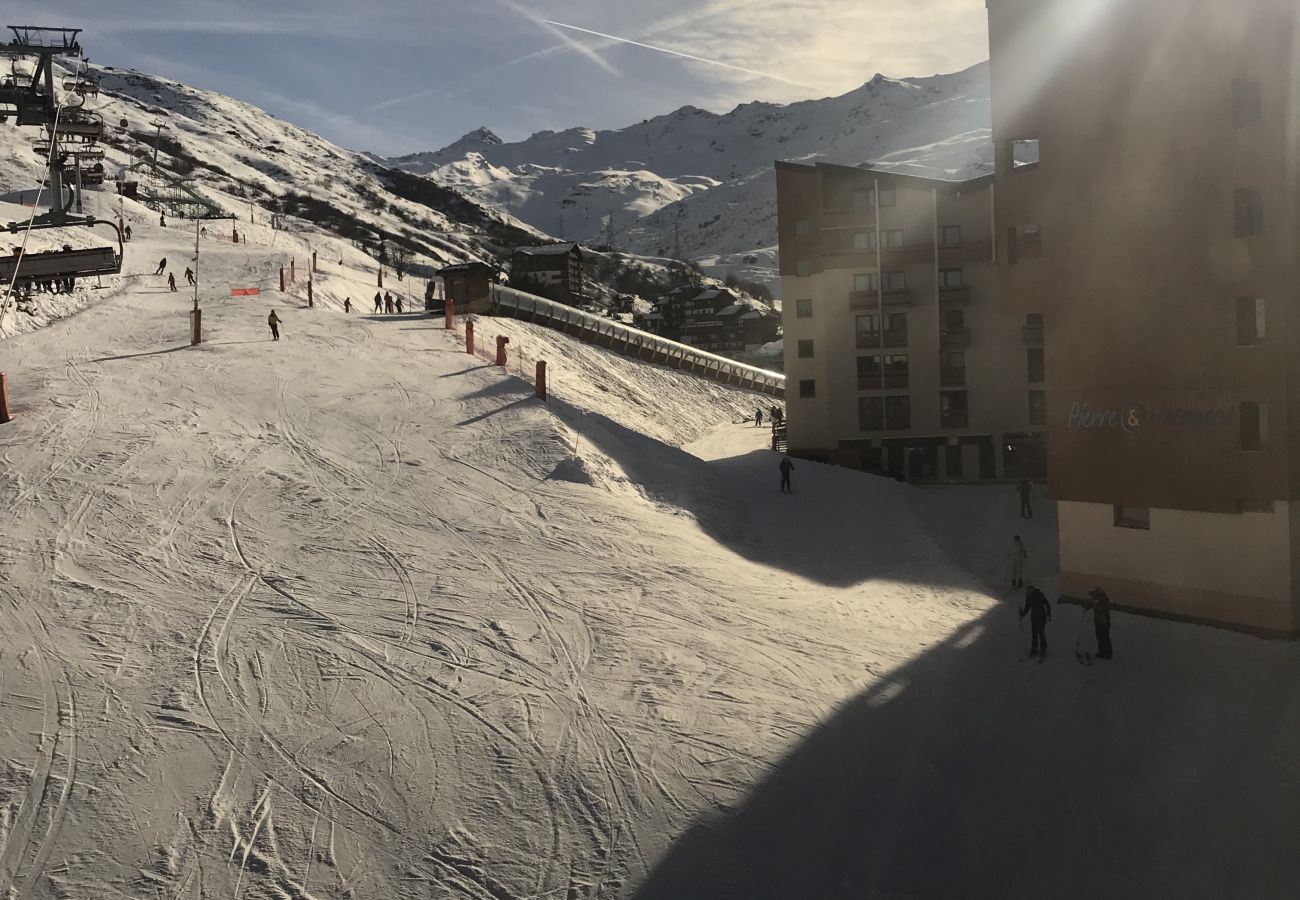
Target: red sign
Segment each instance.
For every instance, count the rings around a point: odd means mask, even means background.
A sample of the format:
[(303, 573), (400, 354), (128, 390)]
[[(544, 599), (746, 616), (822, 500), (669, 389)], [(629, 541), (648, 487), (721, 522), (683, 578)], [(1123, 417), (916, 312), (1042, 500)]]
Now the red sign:
[(260, 288), (253, 287), (255, 288), (232, 288), (231, 292), (231, 296), (260, 296)]

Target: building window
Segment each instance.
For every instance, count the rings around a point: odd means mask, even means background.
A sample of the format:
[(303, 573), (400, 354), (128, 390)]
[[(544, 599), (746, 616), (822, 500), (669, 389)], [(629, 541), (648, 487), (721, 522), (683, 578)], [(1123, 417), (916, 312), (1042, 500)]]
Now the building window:
[(875, 293), (877, 290), (877, 273), (859, 273), (854, 275), (854, 291), (858, 293)]
[(860, 315), (855, 317), (855, 329), (856, 345), (858, 349), (867, 349), (878, 347), (882, 337), (880, 331), (878, 315)]
[(796, 264), (796, 275), (800, 277), (806, 277), (810, 276), (812, 271), (810, 260), (799, 260)]
[(1260, 82), (1255, 80), (1239, 79), (1233, 81), (1233, 111), (1234, 123), (1236, 127), (1242, 127), (1258, 121), (1262, 118), (1262, 92)]
[(1027, 367), (1029, 384), (1040, 384), (1045, 382), (1045, 360), (1043, 347), (1027, 348)]
[(903, 229), (889, 229), (882, 232), (883, 247), (887, 250), (901, 250), (904, 246), (905, 233)]
[(809, 220), (805, 219), (800, 219), (795, 222), (794, 234), (801, 237), (809, 235), (811, 230)]
[(874, 231), (862, 231), (854, 233), (853, 240), (854, 249), (858, 251), (872, 251), (876, 250), (876, 235)]
[(802, 399), (810, 399), (815, 398), (815, 380), (811, 379), (799, 380), (799, 397)]
[(1038, 390), (1031, 390), (1028, 394), (1028, 417), (1030, 426), (1044, 426), (1046, 422), (1046, 396), (1044, 391)]
[(876, 349), (882, 345), (893, 348), (907, 346), (908, 341), (907, 328), (907, 315), (903, 313), (891, 313), (884, 316), (885, 330), (882, 336), (880, 329), (880, 316), (873, 314), (856, 316), (855, 327), (856, 343), (857, 349)]
[(1012, 171), (1029, 169), (1038, 166), (1040, 159), (1039, 139), (1017, 139), (1009, 142), (1009, 155)]
[(855, 189), (850, 193), (851, 208), (861, 210), (869, 208), (871, 200), (871, 191), (868, 189)]
[(1236, 305), (1237, 345), (1242, 346), (1249, 346), (1262, 344), (1265, 337), (1265, 307), (1263, 298), (1255, 298), (1237, 298)]
[(1037, 249), (1041, 247), (1041, 231), (1040, 226), (1036, 223), (1030, 223), (1021, 226), (1021, 240), (1027, 254), (1030, 254)]
[(797, 341), (797, 353), (799, 359), (814, 358), (814, 340), (809, 340), (801, 339)]
[(942, 387), (960, 387), (966, 385), (966, 377), (964, 352), (956, 351), (954, 352), (945, 352), (940, 354), (940, 375)]
[(1251, 236), (1261, 232), (1263, 211), (1261, 195), (1258, 191), (1249, 189), (1236, 189), (1234, 193), (1234, 209), (1235, 235), (1239, 237)]
[(884, 364), (885, 372), (885, 388), (890, 389), (905, 389), (909, 387), (909, 369), (908, 356), (904, 354), (886, 355)]
[(1113, 522), (1115, 527), (1120, 527), (1144, 530), (1150, 530), (1150, 510), (1146, 507), (1140, 507), (1116, 505), (1113, 508)]
[(883, 429), (883, 399), (878, 396), (859, 397), (859, 431), (879, 431)]
[(968, 396), (966, 391), (950, 391), (941, 393), (941, 428), (964, 428), (968, 426)]
[(910, 415), (910, 398), (906, 396), (890, 396), (885, 398), (885, 408), (886, 426), (888, 430), (905, 430), (911, 428)]
[(896, 196), (895, 189), (891, 188), (882, 188), (879, 193), (879, 205), (883, 208), (896, 206)]
[(939, 272), (939, 281), (940, 287), (944, 289), (959, 288), (963, 286), (963, 270), (959, 268), (941, 269)]
[(1240, 437), (1241, 449), (1249, 451), (1261, 451), (1265, 449), (1267, 437), (1266, 406), (1262, 403), (1254, 401), (1245, 401), (1240, 404), (1239, 411)]
[(905, 272), (887, 272), (883, 274), (883, 286), (885, 291), (902, 291), (906, 289)]
[(947, 225), (941, 228), (940, 240), (943, 247), (958, 247), (961, 243), (961, 227), (956, 225)]
[(857, 361), (857, 387), (859, 391), (872, 390), (880, 390), (883, 386), (883, 374), (880, 364), (881, 356), (858, 356)]
[(942, 335), (946, 335), (959, 334), (965, 330), (964, 311), (960, 309), (945, 309), (940, 311), (940, 331)]
[(813, 318), (813, 301), (810, 299), (798, 299), (796, 302), (796, 318)]

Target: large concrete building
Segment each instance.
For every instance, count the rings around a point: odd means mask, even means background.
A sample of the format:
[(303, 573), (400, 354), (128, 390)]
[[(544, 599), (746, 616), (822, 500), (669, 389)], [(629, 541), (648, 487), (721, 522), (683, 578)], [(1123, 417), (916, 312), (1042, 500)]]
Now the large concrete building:
[(780, 163), (776, 164), (789, 448), (794, 455), (920, 479), (967, 481), (1042, 476), (1045, 462), (1042, 328), (1035, 315), (1006, 315), (998, 303), (992, 177), (955, 183), (853, 167)]
[(1296, 3), (1277, 0), (988, 0), (996, 171), (996, 213), (1001, 303), (1010, 316), (1042, 315), (1050, 370), (1046, 410), (1051, 494), (1058, 500), (1063, 591), (1076, 597), (1101, 584), (1121, 606), (1279, 633), (1300, 632), (1300, 329), (1297, 320), (1300, 250), (1300, 15)]

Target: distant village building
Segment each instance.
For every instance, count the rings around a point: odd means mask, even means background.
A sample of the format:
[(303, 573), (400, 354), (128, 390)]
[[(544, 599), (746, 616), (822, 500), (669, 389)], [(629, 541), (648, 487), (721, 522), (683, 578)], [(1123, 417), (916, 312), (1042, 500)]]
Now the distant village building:
[(586, 301), (586, 289), (583, 251), (577, 243), (569, 242), (533, 247), (518, 247), (512, 255), (511, 270), (512, 281), (523, 290), (528, 290), (528, 282), (535, 282), (543, 296), (574, 306), (583, 305)]
[(458, 312), (465, 313), (488, 313), (491, 302), (491, 285), (496, 279), (496, 268), (481, 262), (471, 262), (444, 267), (437, 272), (444, 284), (444, 297), (453, 301)]
[(780, 320), (776, 312), (745, 300), (726, 288), (684, 286), (672, 290), (657, 301), (655, 310), (641, 318), (642, 328), (711, 353), (735, 355), (753, 351), (776, 339)]

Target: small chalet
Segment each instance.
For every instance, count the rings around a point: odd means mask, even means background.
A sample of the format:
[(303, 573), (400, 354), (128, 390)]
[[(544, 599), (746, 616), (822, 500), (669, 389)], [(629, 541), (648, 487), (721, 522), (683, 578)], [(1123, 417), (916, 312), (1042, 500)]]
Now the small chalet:
[(751, 351), (776, 339), (779, 322), (776, 312), (743, 300), (730, 290), (723, 288), (682, 287), (669, 292), (657, 302), (655, 312), (645, 317), (645, 327), (667, 337), (706, 351), (726, 355), (735, 355)]
[(452, 300), (458, 313), (488, 313), (491, 303), (491, 285), (496, 279), (496, 268), (480, 261), (446, 266), (436, 273), (443, 280), (445, 298)]
[(583, 252), (577, 243), (570, 242), (530, 247), (518, 247), (512, 255), (511, 272), (512, 284), (526, 291), (534, 287), (542, 296), (577, 307), (585, 303), (586, 295)]

